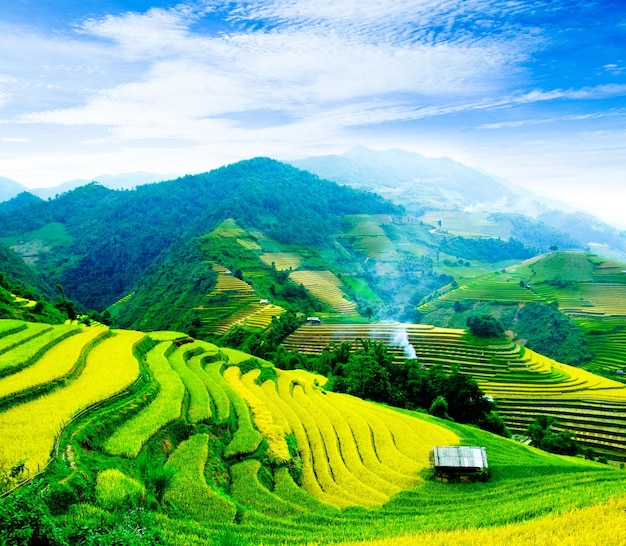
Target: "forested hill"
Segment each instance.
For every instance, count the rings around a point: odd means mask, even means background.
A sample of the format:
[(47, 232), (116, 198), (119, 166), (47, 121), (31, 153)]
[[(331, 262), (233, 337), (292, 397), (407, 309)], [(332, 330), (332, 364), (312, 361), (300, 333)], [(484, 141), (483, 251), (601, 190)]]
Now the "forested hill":
[(321, 179), (307, 172), (268, 158), (255, 158), (220, 168), (210, 172), (124, 191), (110, 190), (94, 183), (64, 194), (55, 199), (0, 215), (0, 231), (3, 237), (24, 236), (38, 230), (44, 240), (47, 227), (53, 225), (65, 231), (65, 238), (45, 245), (35, 264), (51, 285), (62, 284), (68, 296), (90, 308), (103, 309), (128, 291), (157, 256), (177, 241), (209, 231), (222, 220), (233, 217), (242, 227), (260, 229), (278, 241), (317, 245), (322, 244), (340, 229), (342, 214), (399, 213), (399, 208), (375, 194), (362, 192)]

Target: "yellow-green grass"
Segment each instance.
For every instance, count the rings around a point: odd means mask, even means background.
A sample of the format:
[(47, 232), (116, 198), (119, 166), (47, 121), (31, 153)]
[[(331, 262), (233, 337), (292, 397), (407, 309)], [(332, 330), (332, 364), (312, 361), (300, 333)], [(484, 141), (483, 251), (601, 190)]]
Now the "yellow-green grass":
[[(249, 407), (243, 397), (237, 393), (229, 383), (221, 376), (216, 378), (214, 370), (213, 375), (216, 379), (221, 380), (221, 387), (228, 397), (231, 406), (234, 410), (237, 420), (237, 428), (230, 443), (226, 447), (224, 453), (225, 457), (229, 458), (246, 455), (253, 453), (257, 450), (263, 438), (260, 432), (254, 428)], [(212, 363), (206, 367), (211, 366), (218, 363)]]
[(331, 271), (306, 271), (298, 271), (290, 273), (290, 278), (296, 283), (301, 284), (317, 298), (331, 306), (334, 310), (344, 313), (354, 313), (356, 308), (355, 304), (347, 299), (341, 289), (342, 283)]
[(136, 415), (119, 426), (106, 442), (105, 448), (108, 453), (115, 455), (121, 455), (132, 458), (136, 457), (146, 441), (160, 429), (180, 417), (185, 389), (184, 385), (178, 373), (173, 370), (167, 356), (172, 347), (171, 342), (161, 342), (147, 353), (146, 362), (160, 386), (160, 390), (154, 400), (145, 408)]
[(190, 423), (198, 423), (204, 421), (208, 421), (211, 415), (211, 406), (209, 394), (204, 384), (198, 376), (187, 365), (188, 359), (203, 352), (203, 347), (196, 342), (182, 345), (168, 355), (169, 360), (172, 368), (181, 378), (189, 395), (187, 417)]
[(229, 418), (231, 411), (231, 404), (229, 396), (226, 390), (228, 386), (221, 375), (221, 370), (224, 365), (224, 361), (214, 361), (206, 364), (204, 368), (204, 374), (200, 373), (194, 365), (190, 368), (198, 375), (204, 383), (210, 395), (214, 409), (213, 414), (218, 423), (223, 423)]
[(352, 289), (356, 293), (360, 296), (372, 301), (381, 301), (380, 297), (375, 293), (374, 293), (369, 285), (365, 279), (357, 277), (344, 276), (342, 279), (344, 283)]
[(248, 509), (267, 515), (273, 518), (284, 518), (303, 512), (303, 508), (274, 494), (261, 484), (258, 479), (258, 473), (260, 469), (260, 460), (250, 459), (234, 465), (230, 468), (232, 484), (230, 493), (234, 500)]
[(244, 238), (236, 238), (237, 243), (247, 250), (261, 250), (260, 246), (257, 242), (252, 239), (248, 237)]
[(169, 341), (174, 341), (178, 339), (183, 339), (188, 337), (188, 334), (180, 332), (170, 331), (153, 331), (146, 334), (156, 342)]
[(97, 477), (95, 492), (96, 502), (102, 507), (108, 510), (125, 509), (131, 509), (143, 503), (146, 496), (146, 491), (144, 486), (140, 483), (117, 469), (107, 469), (100, 472)]
[(110, 397), (131, 385), (139, 376), (139, 365), (133, 354), (133, 348), (144, 336), (142, 332), (128, 331), (118, 331), (115, 336), (107, 339), (95, 346), (87, 356), (86, 365), (80, 377), (64, 388), (37, 399), (9, 409), (0, 414), (0, 434), (3, 440), (0, 446), (0, 459), (12, 466), (25, 459), (27, 471), (32, 474), (45, 465), (50, 457), (57, 434), (77, 412), (90, 405)]
[(601, 546), (626, 544), (626, 527), (617, 524), (626, 510), (626, 498), (618, 496), (594, 506), (568, 510), (498, 527), (463, 529), (451, 531), (430, 531), (399, 536), (387, 539), (357, 541), (344, 543), (345, 546), (447, 546), (451, 545), (460, 546), (499, 546), (505, 544), (509, 546), (526, 546), (531, 544), (545, 546), (577, 546), (583, 544), (590, 546)]
[(26, 329), (28, 325), (34, 323), (27, 323), (21, 320), (13, 319), (2, 319), (0, 322), (0, 339), (7, 335)]
[(0, 320), (0, 326), (4, 327), (4, 331), (0, 331), (0, 355), (25, 342), (46, 332), (53, 330), (53, 326), (41, 323), (34, 323), (10, 320)]
[(167, 461), (166, 466), (175, 470), (171, 485), (166, 490), (164, 500), (189, 517), (199, 521), (210, 521), (220, 523), (233, 521), (236, 513), (236, 506), (222, 494), (207, 485), (204, 475), (204, 469), (208, 454), (208, 434), (196, 434), (180, 444)]
[(17, 296), (13, 294), (10, 295), (14, 297), (13, 302), (20, 305), (22, 307), (27, 308), (31, 308), (36, 306), (37, 305), (37, 301)]
[(268, 252), (261, 255), (260, 259), (268, 265), (274, 264), (275, 268), (280, 271), (283, 270), (297, 269), (300, 265), (302, 260), (301, 256), (297, 253), (293, 252)]
[[(224, 378), (239, 396), (243, 398), (250, 408), (255, 426), (268, 442), (268, 455), (271, 460), (280, 463), (286, 463), (291, 459), (283, 431), (274, 421), (273, 416), (270, 410), (259, 397), (242, 382), (240, 369), (235, 366), (231, 366), (224, 371)], [(252, 374), (258, 376), (261, 371), (253, 369)]]
[[(79, 329), (76, 326), (63, 324), (51, 327), (48, 325), (33, 327), (23, 331), (18, 332), (10, 336), (20, 343), (9, 346), (9, 351), (5, 345), (5, 352), (0, 355), (0, 375), (6, 375), (13, 371), (17, 371), (31, 364), (41, 356), (50, 348), (64, 339), (69, 336), (78, 333)], [(33, 335), (29, 334), (32, 330), (36, 330)]]
[(108, 328), (102, 327), (91, 327), (58, 343), (45, 352), (39, 359), (30, 366), (14, 374), (0, 379), (0, 398), (6, 397), (18, 392), (38, 385), (42, 385), (62, 377), (70, 372), (77, 363), (86, 346), (97, 338), (107, 333)]
[(220, 223), (211, 233), (205, 236), (207, 238), (214, 237), (237, 238), (244, 238), (248, 235), (245, 230), (238, 226), (235, 220), (231, 218), (229, 218)]

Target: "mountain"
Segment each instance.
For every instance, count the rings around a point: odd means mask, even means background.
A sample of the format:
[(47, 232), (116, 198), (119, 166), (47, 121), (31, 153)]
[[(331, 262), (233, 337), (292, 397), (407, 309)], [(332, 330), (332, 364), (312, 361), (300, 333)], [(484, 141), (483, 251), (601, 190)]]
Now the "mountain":
[(2, 202), (11, 199), (21, 193), (21, 192), (28, 191), (28, 189), (19, 183), (11, 179), (4, 177), (0, 177), (0, 202)]
[(141, 185), (163, 181), (173, 178), (171, 175), (166, 175), (141, 171), (135, 171), (137, 172), (123, 173), (116, 175), (105, 174), (97, 176), (89, 180), (85, 179), (78, 179), (67, 181), (57, 186), (37, 188), (30, 191), (34, 194), (44, 199), (50, 198), (93, 182), (97, 182), (103, 186), (110, 189), (132, 189)]
[[(206, 233), (226, 218), (232, 218), (246, 228), (261, 229), (269, 236), (281, 242), (312, 245), (326, 243), (342, 228), (342, 216), (346, 214), (397, 214), (401, 209), (377, 195), (343, 187), (291, 166), (266, 158), (256, 158), (231, 165), (206, 173), (155, 184), (142, 185), (131, 191), (113, 191), (93, 182), (50, 200), (0, 216), (0, 232), (6, 238), (21, 236), (27, 233), (43, 233), (44, 241), (39, 236), (41, 252), (33, 258), (37, 267), (53, 285), (61, 284), (69, 297), (74, 298), (89, 308), (103, 309), (128, 293), (149, 265), (163, 252), (179, 241)], [(55, 233), (55, 243), (50, 243), (51, 233)]]
[(7, 214), (19, 209), (28, 207), (42, 201), (42, 199), (27, 191), (23, 191), (10, 199), (0, 202), (0, 214)]
[(507, 235), (534, 246), (543, 247), (542, 240), (552, 239), (556, 246), (572, 249), (591, 250), (615, 259), (626, 259), (626, 234), (592, 216), (574, 211), (567, 205), (545, 200), (499, 177), (491, 175), (447, 158), (428, 158), (422, 155), (398, 149), (377, 151), (362, 147), (356, 147), (341, 155), (320, 156), (292, 161), (289, 163), (341, 184), (373, 191), (394, 202), (403, 205), (407, 211), (434, 225), (439, 222), (444, 223), (443, 229), (456, 235), (489, 236), (501, 236), (502, 225), (511, 225)]
[(448, 158), (428, 158), (422, 155), (398, 149), (376, 151), (361, 147), (355, 147), (344, 154), (314, 157), (292, 161), (291, 164), (342, 184), (378, 192), (385, 197), (403, 205), (407, 211), (415, 214), (427, 209), (460, 209), (502, 211), (518, 210), (517, 204), (522, 198), (522, 193), (512, 186)]

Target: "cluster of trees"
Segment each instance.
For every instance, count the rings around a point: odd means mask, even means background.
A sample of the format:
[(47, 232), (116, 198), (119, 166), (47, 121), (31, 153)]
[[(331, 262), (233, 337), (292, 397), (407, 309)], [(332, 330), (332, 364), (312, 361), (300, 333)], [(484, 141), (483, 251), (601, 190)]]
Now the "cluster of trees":
[(573, 440), (573, 435), (570, 431), (564, 430), (557, 432), (552, 427), (557, 424), (557, 419), (551, 416), (543, 415), (538, 415), (527, 429), (527, 433), (531, 440), (531, 445), (549, 452), (565, 455), (577, 455), (581, 450), (580, 446)]
[(557, 307), (538, 302), (530, 302), (519, 308), (505, 309), (500, 316), (506, 328), (513, 330), (518, 338), (525, 339), (527, 347), (553, 359), (576, 366), (589, 362), (593, 357), (588, 347), (588, 343), (584, 333), (571, 318), (559, 311)]
[(512, 237), (505, 241), (499, 238), (465, 238), (460, 236), (448, 241), (443, 250), (448, 254), (470, 260), (486, 262), (495, 262), (509, 260), (523, 260), (531, 257), (537, 254), (539, 250), (530, 247)]
[(485, 338), (494, 337), (498, 337), (504, 334), (504, 327), (501, 321), (492, 315), (488, 314), (472, 314), (467, 319), (466, 324), (471, 333), (475, 336)]

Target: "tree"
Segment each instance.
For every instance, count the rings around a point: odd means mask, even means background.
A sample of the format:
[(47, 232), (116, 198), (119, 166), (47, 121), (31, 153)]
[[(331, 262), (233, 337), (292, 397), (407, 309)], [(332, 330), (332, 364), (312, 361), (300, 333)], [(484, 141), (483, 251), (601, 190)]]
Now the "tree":
[(429, 409), (429, 414), (444, 419), (450, 420), (450, 416), (448, 414), (448, 404), (446, 400), (443, 396), (440, 395), (435, 398)]
[(473, 314), (467, 318), (466, 324), (473, 335), (486, 338), (491, 337), (500, 337), (504, 332), (504, 327), (501, 321), (489, 314)]
[(572, 432), (566, 430), (559, 432), (553, 431), (551, 427), (558, 422), (555, 417), (544, 415), (538, 415), (528, 428), (527, 433), (531, 440), (531, 445), (549, 452), (566, 455), (577, 455), (580, 451), (580, 446), (574, 441)]

